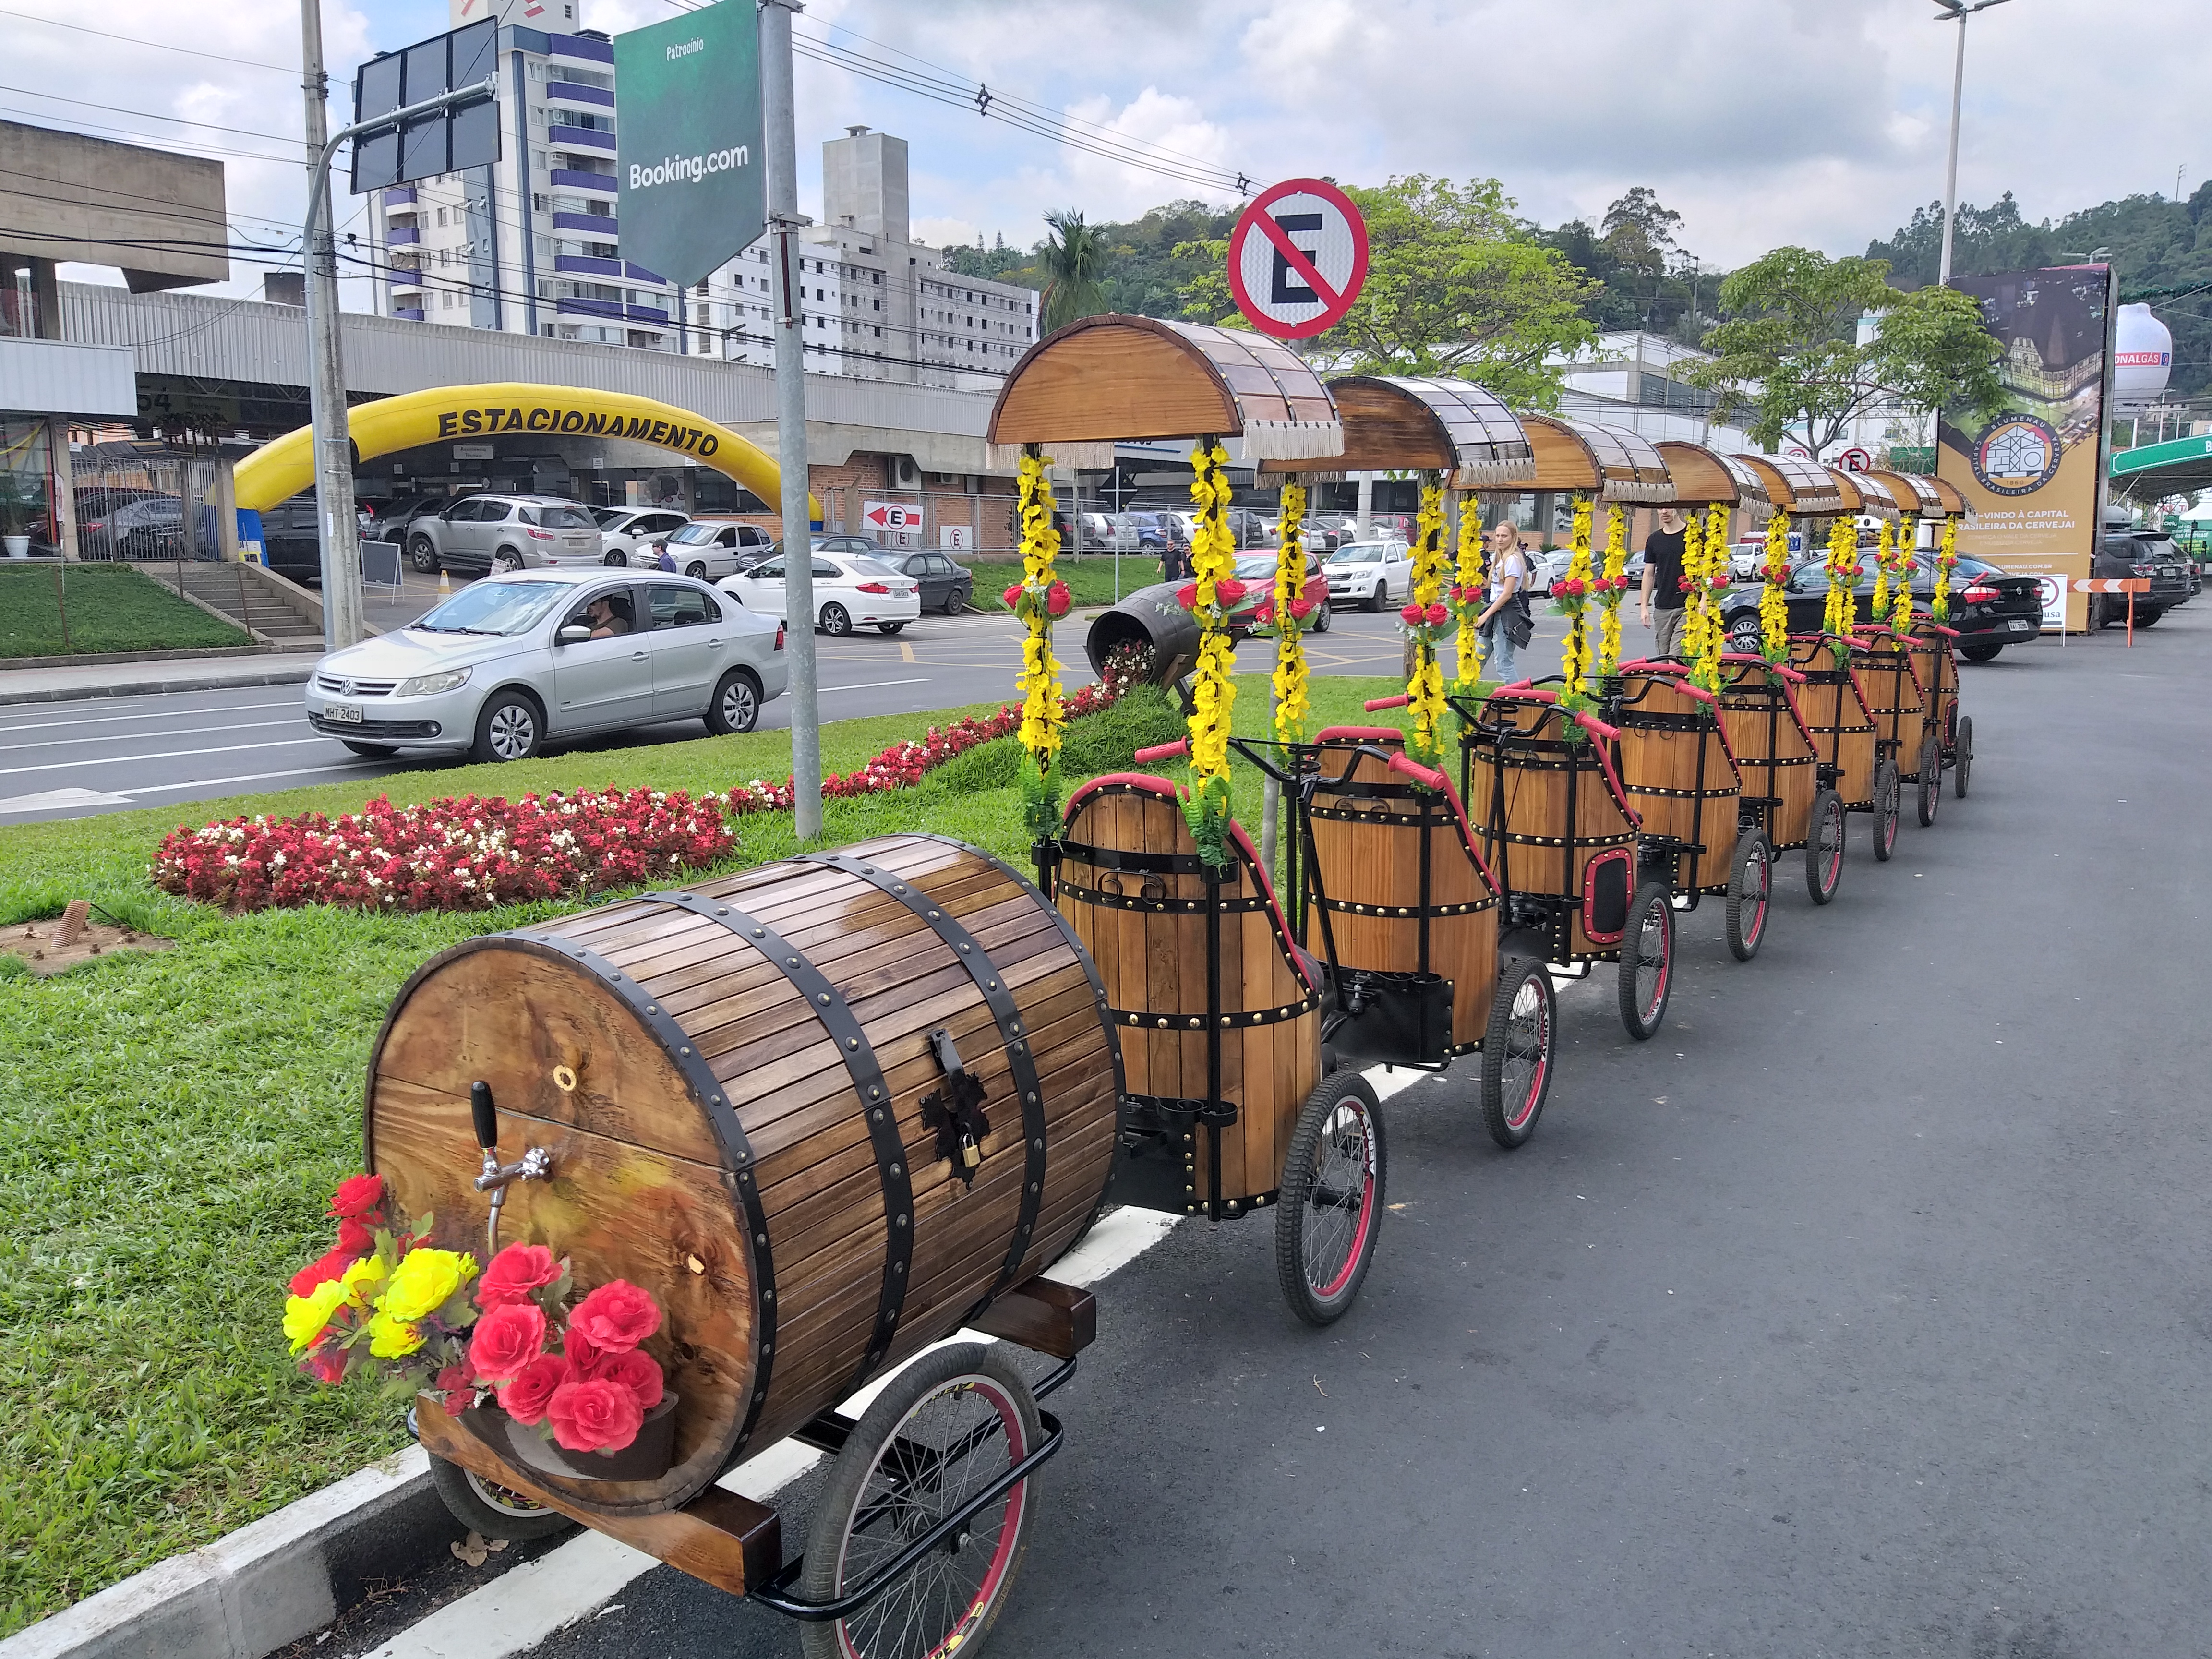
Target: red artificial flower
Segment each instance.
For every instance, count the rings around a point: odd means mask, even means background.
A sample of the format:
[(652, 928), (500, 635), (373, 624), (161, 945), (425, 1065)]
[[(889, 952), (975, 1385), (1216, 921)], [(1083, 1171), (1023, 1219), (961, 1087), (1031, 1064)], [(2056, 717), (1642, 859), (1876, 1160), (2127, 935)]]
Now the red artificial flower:
[(557, 1356), (543, 1355), (523, 1366), (517, 1375), (496, 1393), (500, 1406), (516, 1421), (527, 1426), (538, 1425), (545, 1417), (548, 1403), (558, 1389), (573, 1380), (575, 1375), (568, 1360)]
[(1017, 607), (1024, 592), (1023, 584), (1017, 583), (1009, 586), (1003, 592), (1002, 599), (1010, 610)]
[(578, 1328), (573, 1320), (563, 1334), (562, 1343), (565, 1359), (578, 1377), (595, 1376), (605, 1357), (601, 1350)]
[(300, 1271), (290, 1279), (289, 1287), (292, 1296), (306, 1297), (320, 1284), (338, 1279), (361, 1255), (361, 1252), (348, 1250), (343, 1243)]
[(660, 1365), (641, 1350), (634, 1349), (604, 1361), (598, 1374), (601, 1378), (628, 1389), (636, 1398), (641, 1409), (649, 1411), (659, 1403), (665, 1392), (665, 1379)]
[(516, 1243), (502, 1249), (489, 1263), (479, 1282), (475, 1298), (479, 1307), (488, 1310), (504, 1304), (529, 1301), (533, 1292), (556, 1281), (560, 1276), (562, 1266), (549, 1248), (540, 1245)]
[(644, 1411), (633, 1390), (604, 1378), (567, 1381), (554, 1390), (545, 1406), (544, 1416), (553, 1425), (556, 1442), (563, 1449), (574, 1452), (619, 1451), (635, 1440)]
[(443, 1395), (443, 1404), (448, 1412), (456, 1412), (471, 1408), (475, 1402), (476, 1390), (467, 1374), (467, 1367), (455, 1363), (444, 1368), (434, 1379), (434, 1389)]
[(1440, 626), (1448, 620), (1449, 613), (1446, 606), (1441, 603), (1431, 603), (1425, 613), (1425, 620), (1431, 626)]
[(1234, 578), (1224, 578), (1216, 581), (1216, 600), (1224, 607), (1235, 605), (1244, 598), (1248, 591), (1247, 584)]
[(580, 1329), (591, 1346), (610, 1354), (630, 1351), (660, 1328), (662, 1312), (649, 1293), (626, 1280), (616, 1279), (590, 1292), (570, 1313), (570, 1331)]
[(366, 1223), (377, 1214), (383, 1196), (383, 1177), (380, 1175), (357, 1175), (342, 1181), (331, 1199), (327, 1213), (331, 1216)]
[(340, 1218), (337, 1233), (339, 1249), (353, 1253), (356, 1257), (368, 1254), (374, 1247), (374, 1235), (369, 1228), (350, 1217)]
[(1197, 602), (1197, 586), (1195, 582), (1186, 582), (1176, 590), (1176, 600), (1180, 606), (1187, 611), (1194, 611)]
[(469, 1369), (474, 1381), (495, 1386), (512, 1380), (527, 1363), (544, 1353), (547, 1328), (544, 1313), (533, 1303), (526, 1300), (498, 1305), (483, 1313), (475, 1324), (469, 1348)]
[(349, 1362), (349, 1356), (345, 1350), (339, 1349), (328, 1353), (311, 1353), (301, 1362), (300, 1368), (303, 1373), (325, 1384), (335, 1384), (343, 1381)]
[(1314, 600), (1301, 598), (1291, 601), (1290, 612), (1293, 618), (1303, 621), (1311, 615), (1317, 607)]
[(1065, 581), (1055, 580), (1048, 586), (1045, 598), (1045, 605), (1048, 617), (1057, 619), (1066, 615), (1072, 605), (1072, 597)]
[(1407, 604), (1400, 612), (1402, 622), (1410, 627), (1416, 627), (1422, 624), (1425, 614), (1421, 606)]
[(1275, 616), (1275, 607), (1273, 599), (1264, 599), (1256, 606), (1253, 614), (1255, 621), (1261, 624), (1272, 624)]

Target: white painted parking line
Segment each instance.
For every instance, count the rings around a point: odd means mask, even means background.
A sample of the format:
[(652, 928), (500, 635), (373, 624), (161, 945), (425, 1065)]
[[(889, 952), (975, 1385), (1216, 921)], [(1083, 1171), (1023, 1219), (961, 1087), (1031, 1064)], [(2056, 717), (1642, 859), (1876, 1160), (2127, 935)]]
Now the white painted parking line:
[(303, 739), (290, 739), (260, 744), (236, 744), (116, 757), (106, 757), (31, 766), (0, 769), (0, 776), (45, 771), (124, 764), (222, 753), (291, 746), (306, 746), (337, 741), (330, 738), (313, 737)]
[[(305, 715), (289, 720), (267, 720), (203, 726), (166, 729), (159, 732), (120, 732), (104, 737), (82, 735), (65, 739), (42, 739), (32, 743), (0, 744), (0, 753), (10, 754), (45, 747), (83, 745), (105, 742), (134, 742), (157, 736), (164, 738), (240, 730), (263, 730), (307, 723)], [(12, 734), (0, 733), (0, 738)]]
[[(301, 699), (298, 696), (274, 702), (185, 709), (153, 708), (142, 713), (94, 716), (13, 725), (0, 723), (0, 738), (19, 732), (88, 725), (112, 724), (119, 721), (198, 717), (267, 708), (302, 707)], [(183, 693), (163, 694), (169, 696), (189, 695)]]
[(845, 684), (822, 684), (817, 688), (820, 692), (848, 691), (867, 689), (879, 689), (928, 683), (925, 677), (887, 681)]
[(130, 797), (78, 788), (64, 788), (0, 800), (0, 816), (68, 809), (88, 809), (92, 807), (131, 805)]
[(383, 775), (382, 769), (396, 769), (396, 763), (370, 762), (364, 764), (339, 763), (328, 766), (210, 779), (192, 780), (172, 784), (148, 787), (119, 793), (133, 799), (152, 794), (289, 778), (313, 776)]

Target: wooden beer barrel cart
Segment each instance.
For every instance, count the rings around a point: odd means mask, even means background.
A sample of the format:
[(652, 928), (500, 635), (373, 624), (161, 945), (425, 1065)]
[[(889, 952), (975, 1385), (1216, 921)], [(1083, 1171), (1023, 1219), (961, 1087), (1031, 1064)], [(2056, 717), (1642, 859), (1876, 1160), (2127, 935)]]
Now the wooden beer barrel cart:
[(1719, 715), (1744, 785), (1746, 804), (1759, 811), (1775, 853), (1804, 849), (1808, 893), (1816, 905), (1833, 902), (1844, 863), (1846, 818), (1844, 805), (1832, 784), (1836, 769), (1821, 759), (1817, 740), (1800, 712), (1796, 688), (1806, 684), (1804, 674), (1752, 654), (1728, 653), (1722, 659), (1725, 679), (1719, 702)]
[[(532, 1536), (574, 1520), (800, 1620), (810, 1656), (943, 1655), (981, 1642), (1004, 1605), (1036, 1510), (1036, 1470), (1061, 1444), (1061, 1426), (1035, 1402), (1066, 1380), (1096, 1325), (1090, 1296), (1041, 1277), (1101, 1207), (1111, 1170), (1120, 1058), (1098, 978), (1071, 928), (1028, 880), (972, 847), (910, 835), (799, 858), (462, 944), (430, 960), (399, 992), (372, 1054), (365, 1104), (367, 1158), (406, 1215), (478, 1225), (492, 1189), (489, 1241), (547, 1244), (586, 1285), (624, 1279), (651, 1293), (665, 1316), (647, 1346), (675, 1401), (665, 1435), (608, 1458), (561, 1451), (486, 1402), (453, 1413), (424, 1394), (413, 1417), (441, 1493), (465, 1523), (489, 1536)], [(785, 1564), (778, 1512), (716, 1484), (726, 1471), (787, 1436), (834, 1458), (801, 1557)], [(966, 1343), (917, 1354), (967, 1325), (1060, 1360), (1034, 1387), (998, 1346)], [(857, 1422), (832, 1407), (907, 1360)]]
[[(1966, 794), (1972, 768), (1972, 721), (1958, 708), (1960, 678), (1955, 647), (1959, 635), (1927, 611), (1916, 611), (1907, 638), (1913, 670), (1927, 702), (1927, 721), (1936, 742), (1935, 767), (1920, 767), (1905, 779), (1916, 786), (1916, 812), (1923, 826), (1936, 820), (1942, 770), (1953, 771), (1955, 793), (1962, 799)], [(1927, 475), (1881, 472), (1875, 474), (1897, 497), (1913, 499), (1919, 515), (1944, 526), (1948, 535), (1966, 510), (1964, 497), (1954, 485)], [(1936, 553), (1939, 560), (1943, 543), (1939, 541)]]
[[(1378, 1100), (1357, 1071), (1325, 1068), (1321, 1037), (1325, 988), (1319, 967), (1296, 941), (1252, 840), (1232, 819), (1224, 836), (1225, 864), (1209, 863), (1193, 835), (1176, 784), (1133, 771), (1091, 780), (1069, 799), (1059, 832), (1036, 848), (1042, 882), (1097, 966), (1123, 1054), (1115, 1197), (1121, 1202), (1220, 1221), (1274, 1210), (1278, 1279), (1291, 1310), (1311, 1324), (1330, 1323), (1348, 1310), (1370, 1264), (1384, 1206), (1385, 1147)], [(988, 430), (994, 446), (1048, 450), (1060, 465), (1109, 465), (1114, 441), (1242, 439), (1248, 461), (1334, 457), (1343, 434), (1330, 394), (1303, 359), (1261, 334), (1134, 316), (1103, 315), (1074, 322), (1033, 346), (1006, 381)], [(1140, 765), (1185, 752), (1180, 743), (1140, 752)]]
[[(1395, 727), (1325, 727), (1314, 741), (1233, 739), (1236, 749), (1278, 784), (1296, 813), (1285, 857), (1292, 931), (1317, 956), (1330, 1000), (1322, 1039), (1344, 1060), (1444, 1071), (1455, 1059), (1480, 1055), (1479, 1109), (1492, 1139), (1509, 1150), (1528, 1141), (1546, 1103), (1556, 1060), (1556, 995), (1541, 963), (1500, 953), (1498, 894), (1449, 775), (1413, 762)], [(1519, 420), (1490, 393), (1468, 381), (1350, 375), (1328, 383), (1345, 429), (1342, 452), (1325, 465), (1346, 471), (1413, 470), (1428, 489), (1480, 495), (1517, 487), (1534, 477), (1533, 455)], [(1370, 703), (1371, 713), (1407, 702), (1399, 696)], [(1297, 462), (1267, 462), (1262, 471), (1290, 471)]]

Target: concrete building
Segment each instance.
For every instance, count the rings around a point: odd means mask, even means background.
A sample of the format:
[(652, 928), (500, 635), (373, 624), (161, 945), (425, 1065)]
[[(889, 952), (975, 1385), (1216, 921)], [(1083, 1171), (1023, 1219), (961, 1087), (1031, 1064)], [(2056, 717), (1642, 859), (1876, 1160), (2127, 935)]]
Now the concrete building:
[(229, 274), (222, 164), (8, 121), (0, 123), (0, 555), (77, 555), (76, 491), (68, 436), (71, 424), (136, 418), (140, 412), (131, 349), (66, 338), (56, 262), (82, 262), (118, 269), (134, 295), (226, 279)]
[[(771, 270), (763, 240), (685, 290), (622, 256), (616, 172), (617, 100), (611, 40), (589, 28), (552, 33), (553, 22), (573, 21), (574, 0), (450, 0), (455, 26), (492, 14), (501, 19), (499, 120), (507, 140), (500, 163), (378, 192), (370, 212), (370, 264), (383, 314), (403, 320), (518, 332), (584, 343), (614, 344), (763, 366), (773, 362)], [(991, 389), (1036, 336), (1038, 295), (1032, 290), (950, 273), (943, 251), (911, 240), (906, 142), (858, 125), (823, 145), (824, 219), (804, 231), (802, 313), (810, 372), (967, 390)]]

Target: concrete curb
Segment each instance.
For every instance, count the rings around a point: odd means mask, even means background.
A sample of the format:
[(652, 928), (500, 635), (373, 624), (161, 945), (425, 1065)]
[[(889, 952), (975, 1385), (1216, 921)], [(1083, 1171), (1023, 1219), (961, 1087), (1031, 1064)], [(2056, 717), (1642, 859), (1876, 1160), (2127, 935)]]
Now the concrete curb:
[[(0, 706), (129, 696), (184, 691), (304, 684), (311, 676), (318, 655), (298, 654), (301, 659), (288, 665), (246, 672), (222, 674), (186, 670), (159, 677), (97, 684), (26, 687), (10, 687), (4, 682), (7, 671), (0, 670)], [(255, 653), (255, 657), (287, 655), (295, 653)]]
[(258, 1659), (327, 1626), (342, 1611), (362, 1601), (372, 1580), (388, 1580), (419, 1570), (445, 1556), (456, 1528), (430, 1483), (426, 1454), (410, 1447), (204, 1547), (169, 1559), (1, 1642), (0, 1659)]
[(14, 671), (77, 667), (151, 662), (231, 659), (268, 654), (280, 648), (264, 642), (243, 646), (70, 654), (0, 659), (0, 673)]

